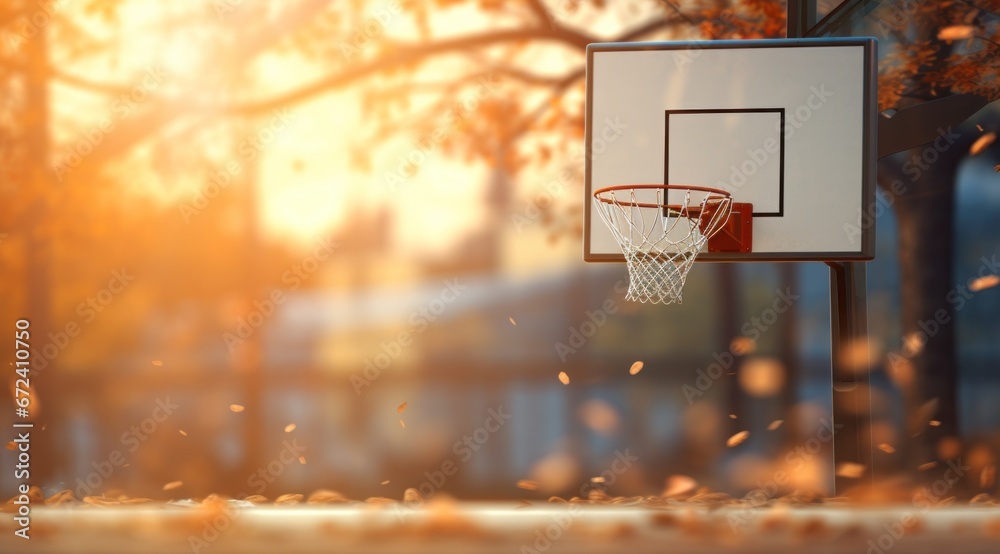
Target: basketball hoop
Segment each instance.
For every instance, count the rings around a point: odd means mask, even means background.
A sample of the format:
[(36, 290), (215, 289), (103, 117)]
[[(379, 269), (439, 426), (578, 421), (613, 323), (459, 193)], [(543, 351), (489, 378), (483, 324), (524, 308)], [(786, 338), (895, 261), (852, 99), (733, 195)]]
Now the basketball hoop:
[(733, 200), (730, 193), (719, 189), (687, 185), (644, 184), (608, 186), (594, 191), (594, 204), (601, 217), (610, 228), (621, 248), (627, 263), (630, 281), (626, 299), (634, 301), (669, 304), (682, 302), (682, 292), (687, 274), (699, 253), (713, 235), (726, 226), (733, 208)]

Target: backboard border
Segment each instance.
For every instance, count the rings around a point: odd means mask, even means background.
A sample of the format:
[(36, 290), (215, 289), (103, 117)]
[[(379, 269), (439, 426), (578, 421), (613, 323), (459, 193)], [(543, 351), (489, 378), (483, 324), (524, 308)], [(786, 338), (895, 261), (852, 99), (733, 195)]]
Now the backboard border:
[[(838, 37), (832, 38), (782, 39), (700, 41), (622, 42), (593, 43), (586, 46), (586, 56), (585, 157), (583, 252), (585, 262), (626, 262), (623, 254), (596, 254), (591, 252), (590, 230), (593, 214), (591, 176), (591, 163), (592, 119), (593, 69), (594, 54), (598, 52), (662, 50), (745, 49), (793, 47), (864, 47), (864, 72), (862, 85), (867, 101), (863, 107), (862, 168), (862, 211), (868, 210), (875, 203), (875, 183), (877, 155), (875, 148), (877, 144), (877, 40), (873, 37)], [(821, 261), (826, 262), (849, 261), (869, 261), (875, 258), (875, 225), (861, 225), (861, 248), (857, 251), (818, 252), (740, 253), (717, 253), (701, 252), (695, 260), (699, 262), (744, 262)]]

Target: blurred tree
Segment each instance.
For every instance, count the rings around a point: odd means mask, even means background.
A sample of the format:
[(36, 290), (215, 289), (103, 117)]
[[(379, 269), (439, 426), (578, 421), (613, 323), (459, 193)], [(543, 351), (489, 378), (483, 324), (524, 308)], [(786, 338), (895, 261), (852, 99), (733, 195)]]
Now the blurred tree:
[[(47, 67), (48, 45), (45, 40), (25, 40), (24, 35), (39, 33), (30, 18), (36, 11), (42, 14), (39, 3), (15, 2), (0, 8), (0, 23), (23, 23), (22, 35), (14, 35), (4, 32), (0, 68), (3, 104), (0, 131), (2, 138), (3, 170), (3, 193), (19, 198), (17, 202), (4, 202), (3, 220), (14, 223), (5, 234), (5, 251), (19, 245), (22, 263), (13, 262), (12, 275), (20, 269), (23, 286), (7, 290), (24, 290), (23, 304), (12, 308), (20, 311), (6, 314), (5, 322), (27, 317), (31, 323), (31, 338), (37, 365), (40, 342), (54, 330), (52, 325), (51, 268), (52, 230), (49, 223), (53, 182), (44, 162), (50, 156), (50, 139), (48, 132), (50, 122)], [(32, 395), (31, 418), (37, 422), (42, 409), (41, 398), (50, 387), (36, 379), (31, 385)], [(33, 454), (42, 460), (54, 458), (60, 453), (54, 443), (43, 440), (33, 444)], [(13, 352), (5, 348), (8, 359), (13, 359)], [(50, 406), (49, 410), (55, 413), (59, 406)], [(19, 51), (19, 55), (11, 56), (12, 49)]]
[[(887, 363), (889, 374), (902, 388), (907, 404), (906, 438), (921, 432), (925, 444), (908, 453), (911, 460), (938, 456), (934, 444), (942, 438), (959, 435), (958, 402), (959, 371), (956, 355), (956, 294), (967, 294), (966, 282), (955, 283), (955, 199), (959, 165), (971, 155), (980, 154), (994, 137), (1000, 119), (994, 111), (985, 111), (961, 125), (940, 131), (940, 140), (881, 160), (878, 179), (884, 202), (893, 206), (898, 216), (900, 242), (898, 252), (901, 269), (901, 310), (903, 335), (901, 344), (888, 345), (899, 353)], [(990, 0), (963, 2), (912, 3), (904, 9), (894, 5), (884, 6), (872, 14), (871, 21), (890, 46), (879, 67), (879, 109), (902, 108), (957, 93), (974, 93), (992, 101), (1000, 97), (1000, 81), (996, 77), (1000, 3)], [(940, 427), (924, 432), (930, 417), (941, 421)], [(921, 405), (937, 406), (936, 414), (920, 410)]]
[[(205, 111), (191, 108), (192, 87), (172, 98), (157, 90), (158, 67), (116, 69), (123, 26), (119, 14), (128, 1), (100, 0), (71, 5), (44, 0), (16, 0), (0, 5), (0, 218), (0, 256), (6, 269), (0, 279), (11, 300), (0, 307), (5, 322), (29, 316), (33, 340), (33, 418), (42, 430), (33, 439), (33, 480), (52, 484), (57, 476), (67, 477), (69, 427), (46, 424), (71, 420), (66, 400), (75, 394), (90, 395), (100, 423), (117, 422), (134, 399), (93, 386), (95, 377), (76, 379), (72, 370), (103, 371), (101, 379), (122, 378), (123, 368), (112, 364), (134, 350), (160, 309), (171, 310), (193, 300), (208, 305), (243, 289), (242, 308), (257, 296), (257, 279), (275, 283), (297, 257), (281, 247), (257, 241), (253, 192), (214, 198), (210, 207), (221, 217), (199, 217), (152, 200), (147, 189), (135, 186), (136, 179), (157, 185), (157, 170), (165, 182), (193, 176), (207, 185), (204, 176), (226, 164), (196, 156), (207, 149), (190, 148), (193, 141), (212, 141), (205, 128), (221, 128), (235, 146), (242, 137), (240, 123), (212, 116), (206, 125)], [(252, 31), (232, 46), (238, 50), (232, 72), (219, 72), (231, 79), (246, 69), (246, 61), (299, 25), (326, 2), (307, 2), (271, 20), (249, 6), (227, 23), (245, 30), (253, 20)], [(209, 3), (175, 21), (157, 22), (164, 41), (177, 40), (178, 30), (215, 29), (223, 24)], [(103, 289), (115, 270), (142, 277), (113, 300), (121, 308), (97, 319), (87, 302)], [(124, 76), (121, 81), (100, 82), (80, 77), (65, 68), (103, 66), (95, 75)], [(162, 345), (178, 347), (176, 354), (205, 346), (164, 335)], [(53, 89), (72, 97), (76, 111), (53, 102)], [(176, 374), (178, 381), (199, 379), (196, 368), (182, 366)], [(198, 83), (220, 96), (228, 82)], [(145, 139), (154, 156), (137, 155), (135, 145)], [(260, 435), (248, 417), (246, 445)], [(246, 396), (253, 397), (260, 381), (248, 377)], [(195, 159), (180, 160), (177, 144), (184, 144)], [(209, 323), (207, 340), (212, 341), (223, 331)], [(226, 37), (215, 37), (205, 45), (220, 50)], [(12, 359), (11, 345), (3, 343), (0, 352)], [(269, 259), (267, 267), (252, 263), (257, 256)], [(107, 34), (93, 34), (94, 28), (105, 28)], [(250, 167), (241, 181), (254, 175)]]

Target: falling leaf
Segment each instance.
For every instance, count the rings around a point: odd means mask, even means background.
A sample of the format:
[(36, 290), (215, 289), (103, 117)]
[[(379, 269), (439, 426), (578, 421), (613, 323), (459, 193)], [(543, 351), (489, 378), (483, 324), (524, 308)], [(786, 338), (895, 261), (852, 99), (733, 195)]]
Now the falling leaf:
[(936, 452), (939, 459), (953, 459), (957, 458), (961, 455), (963, 448), (962, 441), (955, 437), (949, 436), (940, 439), (936, 446)]
[(592, 477), (590, 482), (594, 483), (601, 484), (605, 482), (604, 478), (600, 476), (596, 476), (598, 477)]
[(862, 477), (864, 474), (866, 469), (864, 465), (851, 462), (843, 462), (837, 465), (836, 475), (840, 477), (851, 478), (856, 479)]
[(578, 476), (581, 472), (580, 465), (575, 457), (563, 452), (552, 452), (534, 463), (529, 473), (531, 479), (539, 483), (542, 491), (546, 492), (566, 489), (572, 486), (579, 486)]
[(891, 454), (896, 452), (896, 450), (892, 445), (885, 443), (880, 443), (878, 446), (879, 449), (886, 453)]
[(995, 172), (1000, 173), (1000, 164), (996, 165), (995, 166), (994, 168)]
[(933, 468), (937, 466), (937, 462), (936, 461), (932, 461), (920, 465), (916, 468), (920, 471), (925, 471)]
[(996, 466), (991, 464), (984, 467), (980, 474), (980, 487), (984, 489), (992, 488), (995, 482), (996, 472)]
[(993, 274), (973, 279), (969, 285), (969, 289), (973, 292), (977, 292), (997, 286), (1000, 282), (1000, 275)]
[(284, 431), (285, 433), (289, 433), (295, 430), (296, 428), (296, 424), (294, 423), (290, 423), (284, 427)]
[(928, 422), (929, 425), (935, 427), (939, 427), (941, 426), (941, 422), (937, 420), (932, 420)]
[(405, 422), (401, 419), (399, 419), (399, 423), (401, 426), (401, 427), (405, 429), (406, 427)]
[(9, 441), (6, 445), (7, 450), (16, 450), (17, 446), (15, 442), (13, 441)]
[(733, 339), (730, 344), (730, 349), (732, 353), (738, 356), (743, 356), (755, 352), (757, 348), (757, 344), (754, 340), (744, 336), (740, 336)]
[(734, 447), (742, 443), (747, 439), (749, 435), (749, 431), (742, 431), (735, 434), (728, 439), (726, 443), (728, 447)]
[(970, 148), (970, 155), (974, 156), (981, 153), (996, 141), (997, 136), (995, 132), (990, 132), (984, 134), (977, 139)]
[(739, 370), (738, 378), (741, 388), (752, 396), (759, 397), (773, 396), (782, 390), (785, 380), (785, 370), (783, 365), (778, 359), (762, 357), (757, 357), (745, 360)]
[(532, 491), (537, 490), (540, 486), (539, 482), (532, 480), (522, 479), (517, 482), (516, 485), (520, 489)]
[(908, 357), (912, 357), (922, 352), (925, 344), (925, 336), (920, 332), (913, 332), (903, 336), (903, 353)]
[(399, 414), (403, 414), (407, 406), (407, 402), (402, 402), (397, 408), (397, 413)]
[(947, 41), (961, 40), (970, 38), (974, 36), (975, 28), (969, 25), (953, 25), (940, 29), (937, 36), (938, 40)]
[(644, 365), (642, 361), (637, 361), (632, 364), (629, 370), (630, 375), (636, 375), (642, 370)]
[(977, 124), (977, 129), (981, 132), (985, 131), (981, 124)]
[(516, 322), (513, 317), (509, 317), (509, 320), (511, 324), (515, 326), (517, 325)]
[(173, 481), (163, 485), (162, 490), (164, 491), (168, 491), (179, 488), (183, 485), (183, 481)]
[(878, 342), (868, 337), (863, 337), (849, 341), (846, 345), (841, 348), (841, 354), (842, 362), (846, 368), (856, 373), (867, 374), (870, 368), (871, 360), (878, 359), (881, 355)]
[(561, 384), (567, 385), (570, 383), (570, 379), (567, 373), (563, 371), (561, 371), (558, 375), (559, 380), (563, 383)]
[(731, 413), (730, 415), (729, 413), (729, 418), (734, 420), (738, 418), (736, 415)]
[(581, 420), (585, 426), (594, 431), (604, 435), (611, 435), (620, 425), (621, 419), (615, 408), (605, 401), (598, 399), (589, 399), (582, 404), (579, 409), (579, 415)]
[(923, 431), (930, 422), (937, 411), (939, 406), (939, 402), (937, 398), (932, 398), (924, 403), (910, 415), (907, 428), (912, 435), (916, 435)]
[(163, 364), (164, 363), (160, 360), (154, 360), (151, 362), (153, 366), (162, 366)]
[(675, 497), (692, 491), (696, 488), (697, 482), (691, 477), (684, 475), (671, 475), (666, 481), (666, 486), (664, 491), (662, 494), (663, 497)]
[(237, 413), (243, 412), (245, 408), (241, 405), (235, 404), (231, 404), (229, 408), (232, 412)]
[(783, 424), (783, 420), (779, 419), (773, 421), (768, 425), (767, 430), (772, 431), (777, 429)]
[(388, 485), (390, 482), (390, 480), (385, 480), (380, 483), (382, 485)]
[(183, 430), (179, 430), (179, 433), (183, 436), (187, 436), (187, 433)]
[(306, 459), (305, 456), (299, 456), (298, 459), (299, 463), (303, 465), (307, 464), (306, 463)]

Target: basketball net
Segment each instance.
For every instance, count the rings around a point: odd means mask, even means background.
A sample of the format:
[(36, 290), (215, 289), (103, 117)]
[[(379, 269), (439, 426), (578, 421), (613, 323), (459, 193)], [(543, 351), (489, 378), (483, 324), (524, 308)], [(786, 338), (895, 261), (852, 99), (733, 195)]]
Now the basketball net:
[[(594, 193), (594, 204), (601, 217), (611, 230), (626, 259), (630, 282), (626, 299), (632, 301), (667, 304), (682, 304), (682, 293), (688, 272), (707, 241), (727, 223), (732, 207), (732, 198), (726, 191), (680, 185), (628, 185), (600, 189)], [(655, 202), (637, 199), (636, 190), (655, 189)], [(672, 191), (671, 200), (682, 200), (667, 205), (665, 195), (668, 190)]]

